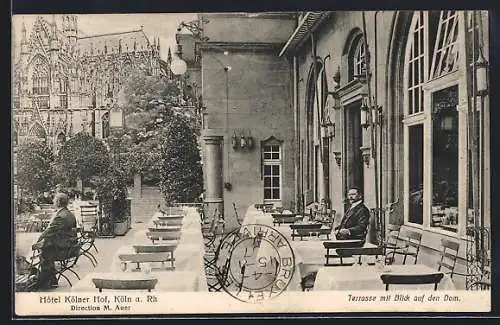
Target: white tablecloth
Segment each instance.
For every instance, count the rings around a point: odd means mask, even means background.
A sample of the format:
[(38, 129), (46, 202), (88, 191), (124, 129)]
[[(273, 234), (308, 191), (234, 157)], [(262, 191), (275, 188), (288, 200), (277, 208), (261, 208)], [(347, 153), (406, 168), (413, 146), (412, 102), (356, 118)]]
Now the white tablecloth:
[(273, 219), (270, 213), (264, 213), (260, 210), (256, 209), (253, 204), (248, 208), (242, 223), (242, 225), (259, 224), (266, 225), (272, 227), (273, 225)]
[[(175, 271), (164, 271), (167, 272), (192, 271), (197, 273), (197, 285), (200, 290), (206, 290), (207, 285), (206, 281), (203, 256), (204, 256), (204, 250), (202, 246), (195, 244), (181, 244), (174, 250), (175, 266)], [(122, 266), (120, 258), (119, 260), (119, 255), (126, 254), (136, 254), (133, 245), (126, 245), (119, 248), (119, 250), (114, 254), (109, 272), (122, 272)], [(153, 270), (160, 269), (161, 267), (161, 263), (150, 263)], [(134, 269), (136, 265), (129, 265), (126, 269)], [(164, 266), (171, 266), (168, 261)]]
[[(314, 286), (314, 290), (332, 291), (341, 290), (385, 290), (385, 286), (380, 278), (381, 273), (389, 271), (394, 274), (407, 274), (430, 273), (438, 271), (422, 264), (416, 265), (397, 265), (385, 266), (381, 268), (377, 264), (376, 266), (364, 265), (324, 267), (320, 268), (317, 274)], [(428, 285), (390, 285), (388, 290), (434, 290), (434, 284)], [(445, 274), (438, 287), (438, 290), (455, 290), (455, 286), (451, 278)]]
[(27, 258), (31, 258), (33, 253), (32, 248), (31, 250), (32, 245), (36, 243), (42, 232), (15, 232), (15, 255), (19, 256), (23, 256)]
[[(147, 275), (158, 280), (158, 282), (152, 292), (193, 292), (199, 290), (198, 283), (198, 276), (197, 272), (191, 271), (174, 271), (176, 272), (163, 271), (154, 272), (154, 271)], [(75, 284), (71, 289), (72, 292), (89, 292), (98, 291), (91, 279), (97, 276), (109, 278), (117, 275), (116, 273), (90, 273)], [(118, 276), (122, 277), (124, 276), (134, 278), (134, 272), (121, 272)], [(103, 289), (103, 292), (118, 292), (121, 290), (109, 290)], [(143, 277), (139, 273), (136, 277)]]

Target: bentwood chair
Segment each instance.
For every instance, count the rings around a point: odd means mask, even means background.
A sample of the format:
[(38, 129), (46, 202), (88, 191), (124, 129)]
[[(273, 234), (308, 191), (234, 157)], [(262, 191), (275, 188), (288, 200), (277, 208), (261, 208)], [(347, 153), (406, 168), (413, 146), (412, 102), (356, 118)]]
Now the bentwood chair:
[(436, 273), (422, 274), (409, 275), (393, 274), (382, 274), (380, 277), (382, 281), (385, 285), (385, 290), (388, 291), (389, 289), (389, 285), (415, 285), (434, 284), (434, 290), (437, 290), (438, 285), (444, 276), (444, 274), (440, 272)]
[(438, 272), (443, 268), (447, 269), (451, 279), (453, 276), (455, 267), (459, 249), (460, 245), (459, 243), (442, 238), (441, 241), (442, 250), (441, 254), (441, 258), (438, 262)]

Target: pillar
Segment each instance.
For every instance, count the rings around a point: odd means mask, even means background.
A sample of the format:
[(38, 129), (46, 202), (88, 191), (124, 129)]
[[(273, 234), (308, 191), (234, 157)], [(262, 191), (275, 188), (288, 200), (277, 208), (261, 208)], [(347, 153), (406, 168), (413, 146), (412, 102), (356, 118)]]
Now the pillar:
[(83, 192), (83, 182), (81, 178), (78, 178), (76, 182), (76, 186), (77, 190), (81, 192), (83, 196), (84, 193)]
[(215, 209), (222, 216), (224, 216), (224, 211), (222, 184), (222, 171), (223, 173), (222, 164), (222, 136), (206, 136), (203, 138), (204, 142), (204, 152), (205, 154), (204, 159), (205, 191), (205, 196), (204, 200), (205, 206), (205, 216), (210, 219), (215, 215)]
[(140, 198), (142, 195), (142, 187), (141, 178), (141, 174), (135, 174), (133, 178), (134, 185), (133, 192), (133, 197), (136, 198)]

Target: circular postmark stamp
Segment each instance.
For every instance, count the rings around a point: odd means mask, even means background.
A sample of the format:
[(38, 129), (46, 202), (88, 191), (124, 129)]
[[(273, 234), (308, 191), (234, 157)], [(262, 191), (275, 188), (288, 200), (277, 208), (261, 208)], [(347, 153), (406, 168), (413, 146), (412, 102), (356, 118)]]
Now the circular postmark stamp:
[(287, 239), (279, 232), (270, 226), (257, 224), (249, 224), (237, 229), (227, 234), (221, 242), (217, 250), (215, 260), (217, 272), (217, 278), (223, 290), (238, 300), (245, 302), (259, 303), (267, 299), (271, 299), (282, 293), (288, 286), (293, 276), (295, 269), (295, 260), (293, 251)]

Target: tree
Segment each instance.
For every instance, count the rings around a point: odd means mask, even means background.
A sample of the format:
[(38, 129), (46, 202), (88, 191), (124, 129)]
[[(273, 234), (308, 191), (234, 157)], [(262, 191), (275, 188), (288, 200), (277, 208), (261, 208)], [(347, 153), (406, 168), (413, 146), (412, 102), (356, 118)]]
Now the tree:
[(33, 139), (19, 146), (17, 157), (17, 181), (20, 187), (36, 195), (41, 192), (50, 190), (53, 184), (53, 172), (52, 174), (54, 160), (54, 156), (51, 149), (46, 144), (43, 140)]
[(196, 131), (186, 117), (180, 114), (175, 114), (175, 118), (172, 118), (162, 134), (161, 153), (161, 174), (160, 189), (165, 197), (167, 205), (177, 202), (193, 202), (201, 195), (203, 186), (200, 151), (197, 142)]
[[(199, 134), (200, 123), (195, 114), (186, 108), (186, 103), (183, 98), (176, 80), (147, 75), (139, 72), (134, 72), (123, 86), (119, 94), (119, 106), (123, 108), (125, 113), (126, 129), (123, 135), (118, 140), (119, 144), (120, 160), (129, 178), (136, 173), (142, 173), (144, 183), (158, 185), (161, 166), (161, 136), (174, 114), (183, 116), (194, 126), (190, 129)], [(116, 138), (111, 137), (105, 141), (116, 143)]]
[(78, 133), (69, 139), (61, 148), (55, 162), (55, 169), (57, 176), (61, 178), (67, 185), (74, 185), (77, 178), (80, 178), (84, 183), (89, 183), (91, 177), (102, 175), (110, 164), (110, 155), (104, 143), (100, 140), (95, 138), (89, 134), (85, 133)]

